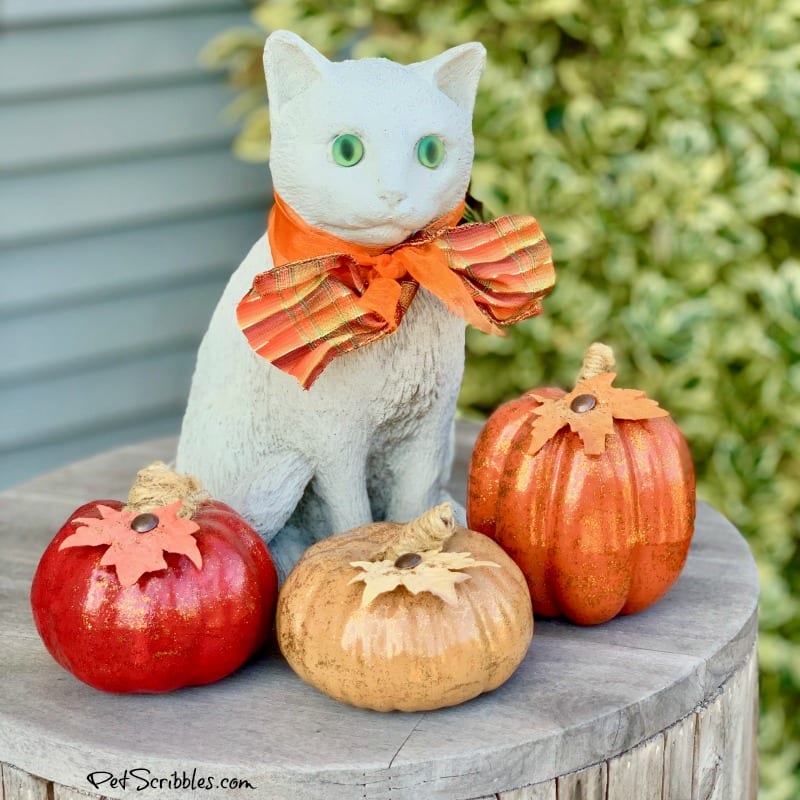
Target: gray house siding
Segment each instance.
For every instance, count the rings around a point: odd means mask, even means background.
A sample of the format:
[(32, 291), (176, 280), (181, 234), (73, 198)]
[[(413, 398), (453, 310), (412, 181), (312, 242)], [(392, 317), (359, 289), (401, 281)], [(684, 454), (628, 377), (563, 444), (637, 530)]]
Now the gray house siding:
[(0, 488), (100, 449), (178, 430), (200, 339), (226, 279), (262, 231), (269, 188), (267, 168), (237, 163), (230, 154), (231, 130), (221, 120), (221, 111), (231, 99), (220, 78), (200, 68), (197, 53), (212, 36), (230, 26), (248, 24), (245, 8), (233, 0), (0, 0)]

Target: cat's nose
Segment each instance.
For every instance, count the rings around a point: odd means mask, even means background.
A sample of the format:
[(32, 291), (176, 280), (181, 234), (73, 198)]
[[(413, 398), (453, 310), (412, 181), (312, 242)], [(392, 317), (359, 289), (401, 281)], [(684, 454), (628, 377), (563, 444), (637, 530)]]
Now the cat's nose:
[(408, 195), (405, 191), (393, 189), (385, 189), (379, 192), (379, 198), (393, 208), (398, 206), (407, 199)]

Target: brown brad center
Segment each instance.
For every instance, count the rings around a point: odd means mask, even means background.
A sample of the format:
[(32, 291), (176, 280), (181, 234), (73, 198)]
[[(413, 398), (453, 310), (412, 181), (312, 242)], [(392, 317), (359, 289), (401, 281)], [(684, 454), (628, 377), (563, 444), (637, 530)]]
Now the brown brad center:
[(400, 569), (410, 569), (418, 565), (422, 561), (422, 557), (416, 553), (406, 553), (399, 556), (394, 563), (394, 567)]
[(142, 513), (138, 515), (131, 521), (130, 526), (133, 530), (139, 533), (145, 533), (154, 529), (159, 523), (158, 517), (152, 513)]
[(597, 400), (595, 396), (591, 394), (582, 394), (575, 397), (570, 404), (570, 408), (573, 412), (581, 414), (590, 411), (595, 408), (597, 404)]

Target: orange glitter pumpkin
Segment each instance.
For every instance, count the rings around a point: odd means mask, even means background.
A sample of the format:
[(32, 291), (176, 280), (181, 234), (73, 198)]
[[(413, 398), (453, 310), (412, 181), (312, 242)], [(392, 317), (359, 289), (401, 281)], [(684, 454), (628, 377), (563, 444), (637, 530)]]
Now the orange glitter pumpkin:
[(527, 578), (535, 615), (564, 616), (582, 625), (600, 624), (619, 614), (638, 613), (662, 597), (677, 579), (685, 562), (693, 532), (695, 509), (694, 469), (686, 441), (666, 412), (638, 391), (612, 388), (613, 355), (608, 347), (595, 344), (589, 350), (575, 389), (569, 393), (553, 388), (535, 389), (495, 410), (477, 439), (470, 466), (468, 485), (468, 526), (495, 539), (513, 558)]

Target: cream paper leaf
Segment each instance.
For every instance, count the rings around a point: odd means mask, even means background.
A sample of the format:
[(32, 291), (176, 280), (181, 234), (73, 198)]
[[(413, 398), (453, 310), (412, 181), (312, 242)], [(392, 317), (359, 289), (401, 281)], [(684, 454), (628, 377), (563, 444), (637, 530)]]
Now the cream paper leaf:
[(398, 586), (403, 586), (414, 595), (428, 591), (452, 606), (457, 604), (456, 585), (470, 579), (469, 575), (459, 571), (471, 567), (500, 567), (492, 561), (478, 561), (469, 553), (456, 553), (431, 550), (420, 553), (421, 562), (412, 568), (397, 568), (393, 560), (367, 561), (351, 562), (351, 566), (363, 570), (351, 579), (349, 584), (363, 581), (365, 585), (360, 607), (365, 608), (376, 598), (382, 594), (394, 591)]

